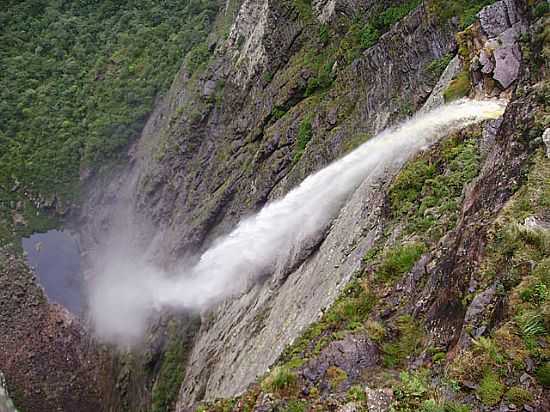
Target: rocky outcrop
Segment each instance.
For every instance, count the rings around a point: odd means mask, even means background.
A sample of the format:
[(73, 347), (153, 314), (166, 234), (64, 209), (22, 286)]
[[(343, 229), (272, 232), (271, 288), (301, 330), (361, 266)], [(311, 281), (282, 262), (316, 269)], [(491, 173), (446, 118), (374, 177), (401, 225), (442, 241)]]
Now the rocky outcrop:
[(0, 307), (0, 364), (5, 375), (7, 386), (18, 408), (27, 411), (99, 411), (108, 403), (112, 388), (109, 373), (109, 357), (93, 344), (77, 320), (64, 308), (48, 303), (41, 288), (37, 284), (33, 274), (22, 260), (1, 249), (0, 254), (0, 299), (3, 303)]
[[(462, 37), (462, 55), (471, 62), (470, 69), (478, 92), (484, 91), (492, 96), (498, 96), (502, 91), (508, 89), (519, 78), (522, 56), (519, 41), (521, 35), (526, 29), (524, 18), (517, 8), (522, 6), (513, 1), (498, 1), (479, 12), (479, 26), (475, 25), (465, 31)], [(490, 79), (497, 81), (496, 87), (488, 83)]]
[[(183, 258), (194, 257), (221, 235), (228, 232), (241, 217), (257, 210), (268, 201), (280, 197), (308, 175), (349, 150), (358, 135), (371, 135), (423, 107), (434, 107), (442, 102), (443, 90), (462, 67), (470, 69), (477, 96), (509, 97), (522, 72), (517, 38), (524, 28), (515, 1), (502, 1), (483, 11), (480, 19), (459, 43), (465, 47), (444, 73), (439, 82), (425, 70), (430, 62), (454, 50), (453, 28), (430, 19), (422, 6), (391, 28), (375, 45), (361, 52), (349, 65), (339, 55), (329, 69), (333, 80), (331, 90), (311, 96), (304, 92), (317, 73), (304, 63), (308, 49), (321, 54), (316, 26), (312, 35), (299, 13), (285, 2), (244, 2), (227, 40), (218, 45), (204, 71), (190, 75), (183, 67), (166, 98), (157, 106), (135, 148), (132, 167), (108, 192), (113, 196), (98, 195), (86, 219), (92, 232), (99, 222), (108, 227), (111, 217), (99, 211), (117, 202), (118, 188), (125, 187), (130, 191), (125, 202), (152, 223), (154, 238), (146, 230), (142, 240), (155, 260), (168, 267)], [(291, 266), (205, 313), (188, 359), (176, 409), (183, 411), (200, 400), (234, 396), (265, 372), (291, 342), (329, 306), (362, 263), (363, 257), (385, 230), (386, 192), (395, 170), (363, 182), (324, 236)], [(485, 228), (512, 192), (512, 186), (529, 153), (517, 145), (510, 132), (518, 127), (512, 118), (529, 119), (519, 107), (528, 101), (515, 104), (505, 119), (485, 126), (485, 165), (480, 179), (467, 191), (458, 228), (441, 241), (438, 254), (427, 255), (400, 286), (398, 303), (416, 314), (426, 316), (432, 329), (432, 339), (442, 345), (452, 345), (459, 339), (465, 317), (474, 324), (481, 304), (495, 295), (482, 295), (471, 308), (462, 307), (462, 293), (484, 245), (477, 239), (479, 224)], [(336, 30), (335, 15), (337, 9), (347, 10), (353, 2), (315, 1), (313, 15)], [(300, 125), (307, 119), (311, 122), (312, 136), (300, 160), (294, 160)], [(368, 8), (377, 2), (364, 1), (359, 6)]]

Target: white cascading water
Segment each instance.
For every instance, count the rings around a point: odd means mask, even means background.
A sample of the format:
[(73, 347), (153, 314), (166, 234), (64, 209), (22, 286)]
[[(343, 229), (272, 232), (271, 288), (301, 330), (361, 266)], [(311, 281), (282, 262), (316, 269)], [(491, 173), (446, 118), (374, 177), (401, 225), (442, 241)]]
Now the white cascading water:
[(289, 259), (291, 250), (326, 228), (336, 216), (346, 200), (365, 178), (374, 174), (382, 176), (386, 169), (398, 167), (413, 156), (453, 130), (478, 122), (501, 116), (506, 105), (499, 101), (482, 101), (462, 100), (439, 108), (428, 113), (416, 116), (397, 127), (384, 131), (339, 160), (307, 178), (284, 197), (268, 204), (256, 214), (241, 221), (233, 231), (220, 239), (202, 255), (195, 266), (167, 274), (135, 257), (114, 256), (109, 259), (105, 272), (94, 281), (90, 293), (90, 305), (91, 315), (99, 335), (108, 340), (127, 342), (138, 339), (145, 329), (148, 318), (155, 309), (201, 309), (224, 298), (241, 292), (250, 282), (272, 273), (277, 266)]

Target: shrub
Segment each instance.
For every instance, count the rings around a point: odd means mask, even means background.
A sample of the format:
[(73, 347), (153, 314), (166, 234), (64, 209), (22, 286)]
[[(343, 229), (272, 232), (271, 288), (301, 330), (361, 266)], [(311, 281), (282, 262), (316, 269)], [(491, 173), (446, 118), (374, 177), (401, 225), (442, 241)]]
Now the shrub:
[(503, 364), (504, 360), (503, 356), (499, 353), (499, 349), (492, 339), (481, 336), (477, 340), (473, 340), (473, 346), (475, 351), (479, 353), (480, 352), (488, 355), (491, 360), (496, 364)]
[(386, 332), (384, 326), (380, 323), (376, 321), (369, 319), (365, 322), (365, 327), (367, 331), (368, 335), (368, 337), (372, 340), (376, 342), (378, 342), (382, 341), (385, 336)]
[(405, 371), (400, 373), (400, 377), (401, 383), (398, 389), (398, 397), (415, 397), (419, 398), (423, 396), (428, 390), (427, 377), (425, 371), (414, 372), (410, 373)]
[(550, 387), (550, 362), (546, 362), (546, 363), (540, 366), (536, 371), (536, 375), (537, 379), (540, 383), (542, 385), (546, 387)]
[(378, 40), (380, 36), (379, 31), (370, 24), (366, 24), (360, 32), (360, 44), (361, 48), (366, 49), (372, 47)]
[(449, 85), (446, 89), (443, 94), (444, 99), (447, 103), (458, 99), (467, 96), (470, 91), (471, 86), (469, 73), (466, 71), (459, 73), (456, 78), (451, 81)]
[(498, 403), (502, 397), (505, 387), (500, 381), (497, 375), (493, 371), (489, 371), (485, 373), (485, 374), (478, 387), (477, 392), (483, 404), (488, 406), (492, 406)]
[(449, 64), (452, 59), (453, 56), (449, 53), (439, 58), (434, 60), (427, 66), (427, 70), (435, 76), (437, 77), (441, 76), (441, 75)]
[(296, 385), (297, 379), (296, 375), (287, 367), (281, 366), (276, 366), (273, 370), (264, 380), (261, 385), (263, 390), (268, 392), (272, 392), (282, 394), (287, 393), (292, 391)]
[(330, 36), (328, 26), (325, 24), (321, 24), (319, 28), (319, 40), (321, 43), (321, 44), (325, 45), (328, 43)]
[(534, 8), (533, 13), (535, 17), (539, 18), (550, 12), (550, 4), (546, 1), (542, 1), (537, 4), (536, 4)]
[(327, 312), (325, 318), (326, 322), (332, 325), (336, 325), (350, 329), (355, 325), (366, 321), (370, 312), (376, 301), (374, 294), (368, 289), (366, 283), (355, 280), (350, 283), (346, 289)]
[(415, 242), (394, 247), (387, 252), (382, 262), (376, 272), (376, 279), (384, 281), (390, 281), (409, 271), (414, 265), (426, 248), (424, 244), (419, 242)]
[(533, 395), (527, 390), (518, 386), (514, 386), (506, 392), (505, 397), (508, 401), (516, 405), (520, 406), (533, 400)]
[(204, 65), (208, 60), (210, 56), (210, 52), (208, 48), (208, 43), (204, 42), (197, 45), (191, 49), (186, 58), (186, 66), (190, 74), (192, 74)]
[(398, 336), (395, 341), (386, 343), (381, 347), (384, 354), (383, 360), (385, 367), (396, 367), (401, 365), (410, 356), (418, 353), (423, 341), (424, 333), (421, 325), (414, 320), (410, 315), (403, 315), (396, 320)]
[(348, 376), (346, 372), (340, 368), (332, 366), (327, 369), (326, 373), (326, 377), (328, 380), (333, 390), (337, 390), (343, 382), (347, 380)]
[(171, 409), (177, 398), (178, 392), (184, 377), (184, 363), (187, 352), (187, 348), (179, 338), (172, 338), (164, 355), (159, 373), (152, 392), (152, 411), (155, 412), (165, 411)]
[(307, 406), (308, 406), (306, 402), (301, 400), (290, 400), (282, 410), (282, 412), (303, 412), (307, 411)]
[(362, 402), (366, 400), (366, 393), (364, 389), (361, 385), (354, 385), (348, 390), (347, 395), (347, 400), (351, 402)]
[(283, 108), (279, 106), (275, 106), (272, 110), (271, 115), (272, 118), (276, 120), (281, 119), (286, 113), (286, 112)]
[(496, 0), (427, 0), (427, 8), (430, 14), (441, 20), (446, 21), (453, 17), (458, 17), (462, 28), (465, 28), (474, 22), (476, 14), (485, 6), (494, 2)]
[(471, 408), (467, 405), (462, 404), (450, 401), (438, 402), (432, 399), (424, 401), (420, 410), (422, 412), (470, 412)]
[(528, 339), (538, 335), (542, 335), (546, 333), (543, 317), (541, 313), (534, 311), (526, 311), (518, 315), (514, 318), (523, 338)]

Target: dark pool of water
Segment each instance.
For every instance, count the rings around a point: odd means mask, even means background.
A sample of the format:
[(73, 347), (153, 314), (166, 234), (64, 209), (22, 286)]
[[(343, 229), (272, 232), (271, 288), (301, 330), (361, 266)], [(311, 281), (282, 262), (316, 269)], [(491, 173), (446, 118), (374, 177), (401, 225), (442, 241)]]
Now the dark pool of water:
[(52, 230), (45, 233), (36, 233), (22, 240), (23, 247), (27, 255), (27, 263), (34, 268), (40, 283), (44, 288), (49, 300), (63, 305), (73, 313), (79, 315), (81, 310), (81, 286), (80, 263), (80, 253), (78, 244), (67, 232)]

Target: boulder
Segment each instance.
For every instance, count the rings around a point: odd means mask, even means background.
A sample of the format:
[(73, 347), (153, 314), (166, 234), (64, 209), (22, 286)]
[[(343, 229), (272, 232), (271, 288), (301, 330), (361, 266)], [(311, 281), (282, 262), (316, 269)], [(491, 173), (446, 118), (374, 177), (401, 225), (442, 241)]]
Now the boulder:
[(389, 412), (393, 398), (393, 390), (386, 388), (377, 390), (366, 387), (365, 389), (367, 400), (367, 410), (370, 412)]
[(497, 2), (482, 9), (478, 14), (482, 28), (489, 38), (495, 38), (511, 26), (508, 16), (508, 9), (504, 1), (497, 1)]

